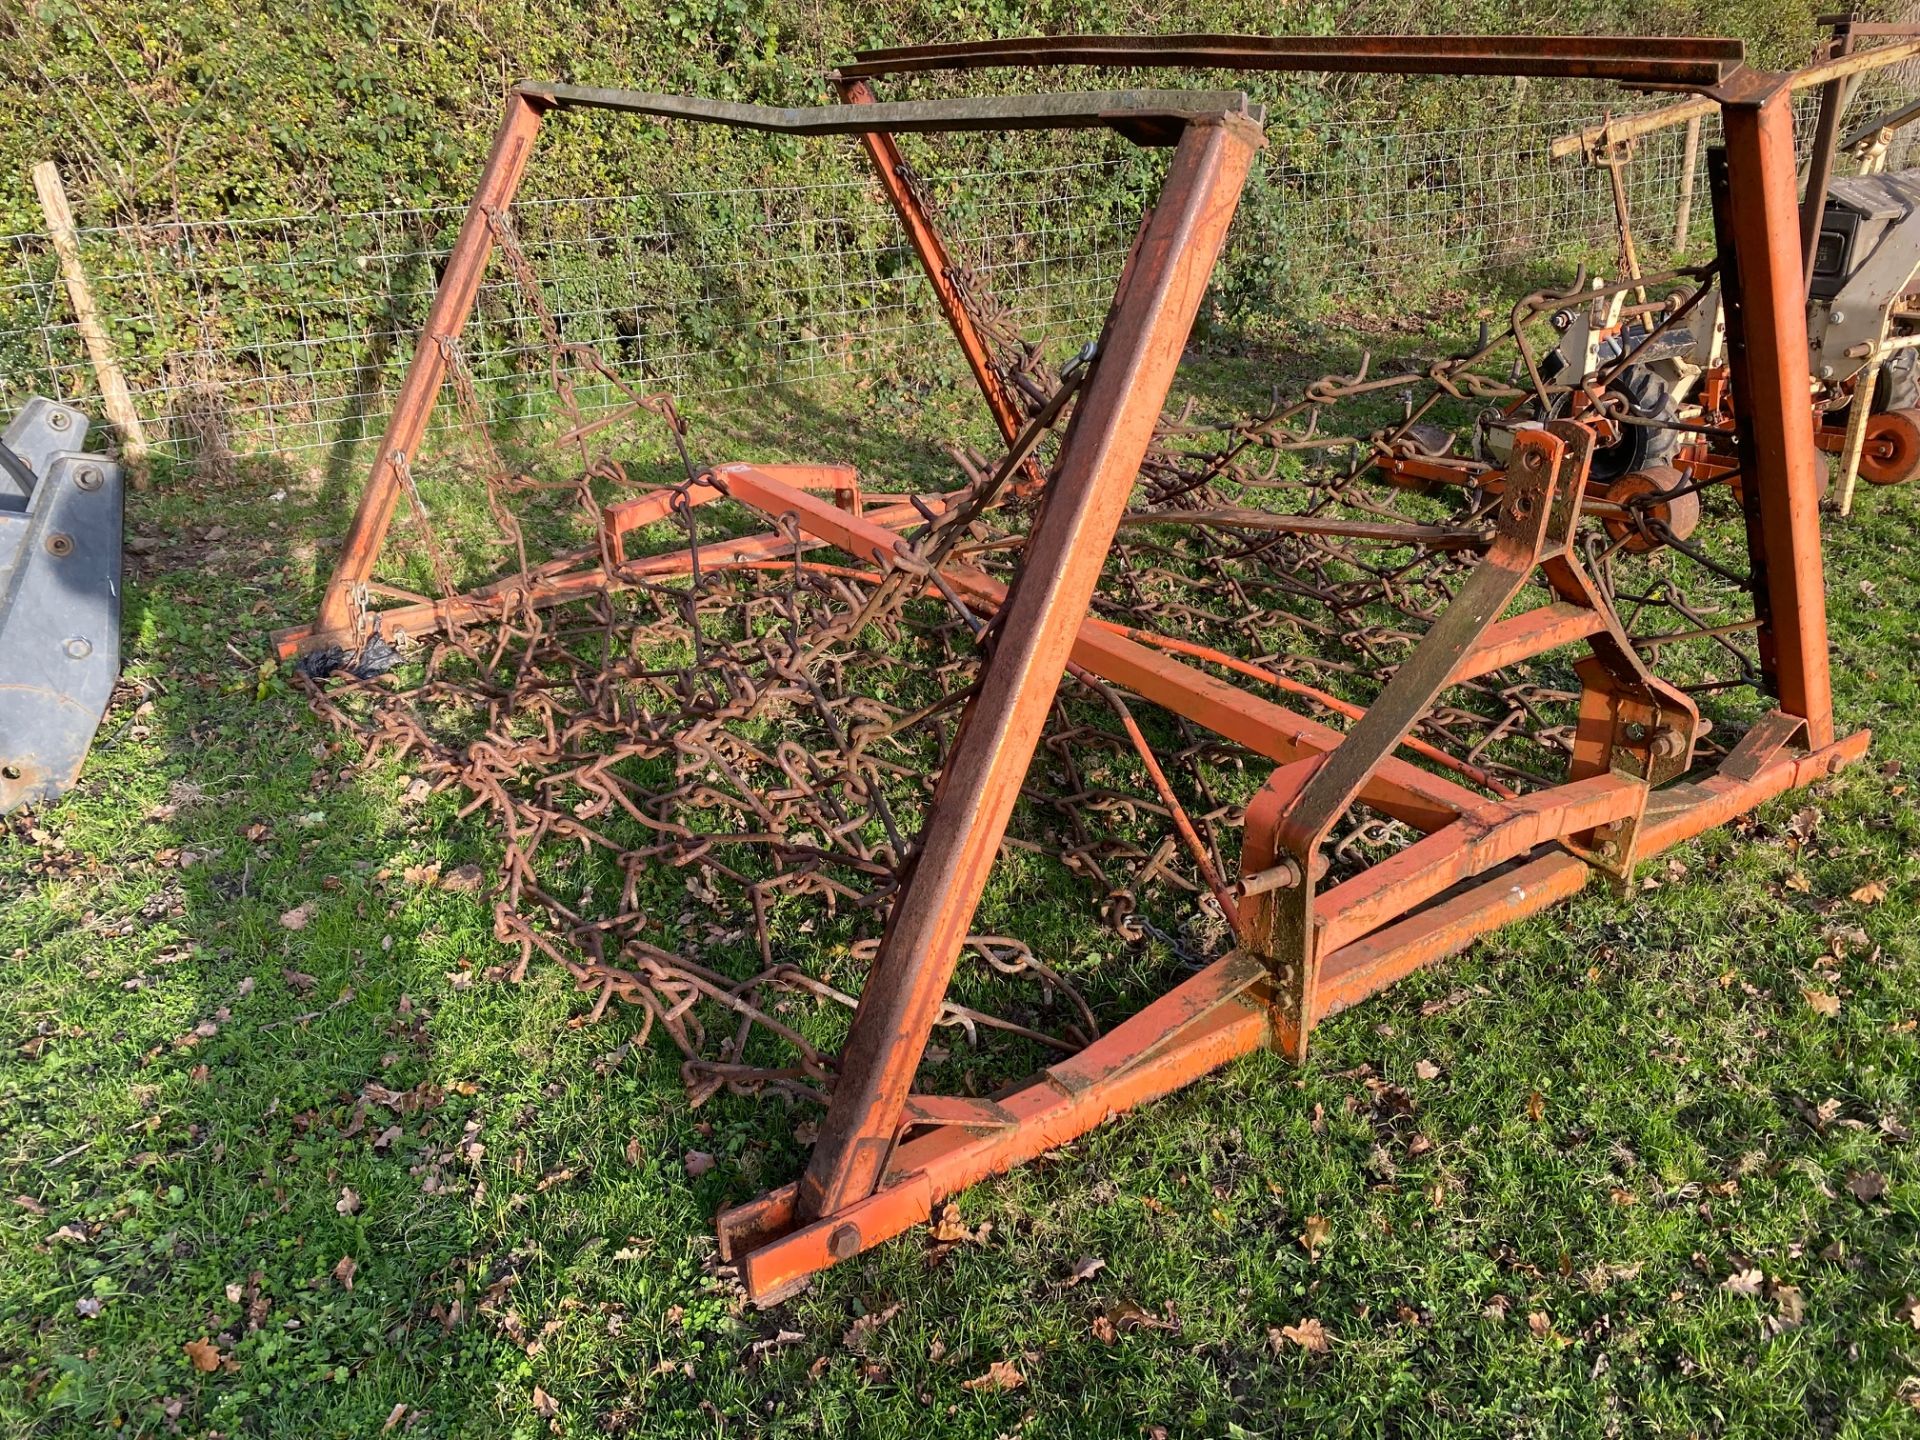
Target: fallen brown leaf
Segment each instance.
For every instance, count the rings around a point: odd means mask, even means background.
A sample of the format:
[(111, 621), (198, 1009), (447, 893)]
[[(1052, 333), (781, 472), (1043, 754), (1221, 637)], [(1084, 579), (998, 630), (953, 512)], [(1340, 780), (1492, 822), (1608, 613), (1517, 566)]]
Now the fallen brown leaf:
[(1071, 1288), (1088, 1279), (1107, 1266), (1103, 1258), (1087, 1257), (1077, 1262), (1072, 1272), (1064, 1284), (1065, 1288)]
[(690, 1150), (684, 1154), (683, 1162), (686, 1174), (691, 1178), (697, 1178), (713, 1170), (716, 1164), (715, 1156), (705, 1151)]
[(313, 914), (314, 906), (312, 902), (306, 902), (282, 913), (279, 918), (279, 923), (285, 928), (291, 931), (300, 931), (306, 928)]
[(182, 1348), (195, 1369), (203, 1373), (211, 1373), (220, 1368), (221, 1356), (217, 1347), (206, 1336), (196, 1340), (186, 1343)]
[(409, 1407), (405, 1402), (398, 1402), (394, 1406), (382, 1427), (382, 1433), (387, 1433), (393, 1430), (407, 1414)]
[(535, 1385), (532, 1394), (532, 1405), (537, 1415), (544, 1419), (552, 1419), (558, 1412), (558, 1403), (540, 1385)]
[(333, 1278), (351, 1293), (354, 1287), (353, 1283), (357, 1268), (357, 1262), (350, 1256), (343, 1256), (332, 1270)]
[(1856, 1173), (1847, 1180), (1845, 1188), (1861, 1202), (1870, 1202), (1884, 1196), (1887, 1188), (1887, 1183), (1884, 1175), (1877, 1171), (1868, 1170)]
[(1329, 1348), (1329, 1341), (1322, 1323), (1316, 1318), (1308, 1317), (1302, 1319), (1299, 1324), (1268, 1328), (1269, 1348), (1276, 1354), (1280, 1353), (1284, 1342), (1288, 1342), (1310, 1353), (1325, 1353)]
[(1533, 1091), (1529, 1096), (1527, 1103), (1527, 1113), (1530, 1120), (1535, 1123), (1539, 1123), (1544, 1117), (1545, 1109), (1545, 1100), (1540, 1091)]
[(983, 1222), (977, 1229), (969, 1229), (962, 1220), (959, 1207), (951, 1202), (944, 1206), (933, 1226), (932, 1237), (935, 1242), (941, 1244), (974, 1243), (984, 1245), (992, 1229), (992, 1221)]
[(477, 891), (482, 887), (484, 877), (481, 868), (476, 864), (468, 863), (459, 866), (447, 873), (441, 882), (442, 888), (455, 893), (469, 893)]
[(1720, 1288), (1732, 1294), (1742, 1296), (1754, 1296), (1759, 1294), (1764, 1285), (1765, 1275), (1759, 1268), (1750, 1268), (1736, 1271), (1723, 1281)]
[(343, 1187), (335, 1207), (337, 1212), (345, 1217), (358, 1213), (362, 1207), (361, 1196), (351, 1187)]
[(1807, 1005), (1818, 1014), (1829, 1017), (1836, 1016), (1840, 1011), (1841, 1003), (1837, 995), (1805, 987), (1803, 993)]
[(1785, 1284), (1775, 1285), (1773, 1297), (1777, 1310), (1774, 1322), (1778, 1330), (1798, 1327), (1804, 1321), (1804, 1301), (1802, 1293), (1798, 1287)]
[(1331, 1224), (1322, 1216), (1315, 1214), (1307, 1216), (1303, 1222), (1303, 1228), (1298, 1238), (1299, 1243), (1314, 1256), (1329, 1243), (1331, 1235)]
[(1438, 1078), (1442, 1072), (1438, 1065), (1425, 1059), (1416, 1062), (1414, 1069), (1416, 1077), (1421, 1080), (1428, 1081)]
[(1014, 1360), (994, 1361), (985, 1373), (971, 1380), (964, 1382), (962, 1388), (971, 1391), (1012, 1391), (1023, 1387), (1027, 1382)]
[(1884, 884), (1876, 880), (1862, 885), (1851, 892), (1849, 898), (1855, 902), (1865, 906), (1871, 906), (1883, 902), (1887, 897), (1888, 892)]
[(903, 1308), (903, 1302), (896, 1302), (881, 1310), (862, 1315), (854, 1320), (842, 1337), (842, 1348), (854, 1351), (861, 1350), (875, 1331), (895, 1317)]

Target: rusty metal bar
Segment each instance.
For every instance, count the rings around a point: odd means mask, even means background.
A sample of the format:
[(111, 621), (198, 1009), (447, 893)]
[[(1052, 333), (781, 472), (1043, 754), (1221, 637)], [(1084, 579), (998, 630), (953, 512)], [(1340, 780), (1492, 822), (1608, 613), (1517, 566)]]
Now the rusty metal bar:
[(1042, 515), (1028, 540), (1024, 567), (1001, 621), (996, 647), (964, 716), (928, 812), (915, 858), (889, 922), (845, 1047), (838, 1082), (799, 1193), (799, 1214), (807, 1219), (828, 1215), (869, 1194), (879, 1179), (910, 1084), (1045, 718), (1238, 200), (1260, 131), (1246, 120), (1229, 116), (1187, 127), (1174, 156), (1162, 198), (1115, 296), (1107, 348), (1081, 402)]
[(1631, 84), (1695, 87), (1715, 86), (1744, 64), (1744, 43), (1725, 38), (1581, 36), (1281, 36), (1176, 34), (1046, 36), (866, 50), (840, 73), (868, 77), (935, 70), (1071, 65), (1390, 74), (1496, 75), (1614, 80)]
[(1240, 114), (1258, 125), (1265, 112), (1238, 91), (1130, 90), (978, 97), (912, 102), (877, 102), (854, 111), (844, 106), (774, 107), (697, 97), (527, 80), (515, 87), (514, 93), (535, 102), (559, 107), (604, 109), (659, 118), (678, 119), (795, 136), (842, 136), (872, 133), (938, 133), (962, 131), (1114, 127), (1129, 135), (1159, 136), (1201, 115)]
[(1787, 712), (1806, 720), (1811, 748), (1824, 748), (1834, 739), (1815, 448), (1808, 387), (1807, 334), (1790, 91), (1781, 87), (1759, 101), (1728, 103), (1722, 112), (1726, 146), (1710, 158), (1726, 307), (1729, 368), (1737, 401), (1735, 417), (1761, 657), (1768, 686)]
[[(1010, 446), (1018, 442), (1024, 423), (1023, 412), (996, 366), (955, 279), (954, 267), (944, 242), (909, 179), (905, 160), (890, 133), (865, 129), (859, 138), (926, 274), (934, 294), (1001, 435)], [(844, 103), (871, 108), (878, 103), (868, 81), (844, 78), (836, 83)], [(1029, 457), (1022, 462), (1016, 491), (1035, 492), (1044, 481), (1036, 461)]]
[(448, 367), (444, 346), (458, 337), (471, 311), (492, 244), (491, 214), (508, 207), (523, 175), (546, 101), (516, 91), (508, 96), (506, 109), (474, 197), (446, 266), (336, 566), (323, 597), (314, 630), (357, 644), (365, 583), (381, 549), (410, 464), (414, 458)]

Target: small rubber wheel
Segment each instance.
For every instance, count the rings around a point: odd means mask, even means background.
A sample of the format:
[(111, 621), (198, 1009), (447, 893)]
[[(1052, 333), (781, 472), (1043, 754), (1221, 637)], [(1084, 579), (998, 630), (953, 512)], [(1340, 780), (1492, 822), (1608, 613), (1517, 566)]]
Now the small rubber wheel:
[(1673, 467), (1659, 466), (1627, 474), (1606, 487), (1607, 500), (1632, 507), (1637, 519), (1607, 516), (1602, 522), (1609, 535), (1631, 553), (1647, 553), (1666, 544), (1669, 536), (1684, 541), (1698, 529), (1702, 511), (1699, 491), (1686, 489), (1689, 480)]
[(1902, 408), (1890, 410), (1869, 418), (1859, 469), (1861, 477), (1876, 485), (1894, 485), (1910, 480), (1920, 471), (1920, 409)]

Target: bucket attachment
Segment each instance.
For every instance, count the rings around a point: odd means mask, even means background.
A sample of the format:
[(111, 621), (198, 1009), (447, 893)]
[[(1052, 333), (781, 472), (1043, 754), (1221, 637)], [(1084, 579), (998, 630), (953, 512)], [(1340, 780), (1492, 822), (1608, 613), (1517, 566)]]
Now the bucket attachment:
[(57, 799), (74, 784), (119, 674), (123, 485), (122, 468), (107, 457), (82, 451), (89, 423), (82, 411), (37, 396), (29, 400), (0, 438), (0, 813)]

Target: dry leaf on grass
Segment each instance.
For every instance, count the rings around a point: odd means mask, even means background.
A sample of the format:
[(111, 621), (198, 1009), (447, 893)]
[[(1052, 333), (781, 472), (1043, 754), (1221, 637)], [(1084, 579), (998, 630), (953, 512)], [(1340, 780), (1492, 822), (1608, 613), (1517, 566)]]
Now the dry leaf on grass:
[(1862, 1202), (1870, 1202), (1884, 1196), (1887, 1188), (1886, 1178), (1881, 1172), (1869, 1170), (1857, 1173), (1851, 1176), (1846, 1183), (1847, 1190)]
[(993, 1362), (985, 1373), (971, 1380), (964, 1382), (962, 1388), (971, 1391), (994, 1391), (1003, 1392), (1017, 1390), (1027, 1383), (1015, 1360), (1003, 1360)]
[(1902, 1305), (1896, 1312), (1896, 1318), (1906, 1323), (1916, 1332), (1920, 1332), (1920, 1297), (1908, 1294)]
[(749, 1347), (750, 1354), (759, 1355), (804, 1342), (805, 1337), (802, 1332), (781, 1329), (772, 1337), (753, 1342)]
[(469, 863), (459, 866), (447, 873), (441, 883), (443, 889), (456, 893), (473, 893), (481, 889), (484, 878), (482, 870), (477, 864)]
[(1415, 1074), (1418, 1079), (1425, 1081), (1430, 1081), (1439, 1077), (1442, 1072), (1438, 1065), (1428, 1060), (1423, 1059), (1415, 1063)]
[(1867, 906), (1875, 905), (1885, 901), (1888, 893), (1886, 887), (1880, 881), (1871, 881), (1850, 892), (1849, 898), (1855, 902)]
[(291, 931), (300, 931), (306, 928), (313, 914), (314, 906), (312, 902), (306, 902), (282, 913), (278, 919), (281, 926)]
[(1087, 1280), (1106, 1267), (1104, 1259), (1086, 1256), (1077, 1262), (1071, 1274), (1064, 1283), (1065, 1288), (1071, 1288)]
[(1736, 1271), (1721, 1283), (1721, 1288), (1732, 1294), (1742, 1296), (1755, 1296), (1759, 1294), (1764, 1285), (1765, 1275), (1759, 1268), (1749, 1268)]
[(1771, 1320), (1771, 1327), (1776, 1331), (1798, 1327), (1804, 1321), (1804, 1299), (1799, 1288), (1793, 1285), (1779, 1284), (1774, 1287), (1773, 1297), (1777, 1313)]
[(1538, 1123), (1544, 1118), (1545, 1108), (1544, 1096), (1539, 1091), (1535, 1091), (1530, 1094), (1527, 1103), (1527, 1113), (1531, 1122)]
[(1300, 1244), (1312, 1255), (1317, 1256), (1318, 1252), (1328, 1244), (1331, 1234), (1331, 1224), (1322, 1216), (1316, 1214), (1307, 1216), (1303, 1223), (1303, 1228), (1298, 1238)]
[(862, 1315), (853, 1321), (842, 1337), (842, 1348), (856, 1352), (862, 1350), (875, 1331), (899, 1314), (903, 1307), (903, 1302), (896, 1302), (881, 1310)]
[(398, 1402), (394, 1406), (382, 1427), (382, 1434), (392, 1431), (405, 1417), (410, 1407), (404, 1402)]
[(345, 1217), (358, 1213), (362, 1207), (361, 1196), (351, 1187), (343, 1186), (335, 1206), (337, 1212)]
[(1269, 1349), (1277, 1355), (1281, 1352), (1288, 1342), (1309, 1353), (1325, 1353), (1329, 1348), (1329, 1340), (1322, 1324), (1317, 1318), (1306, 1317), (1297, 1324), (1278, 1327), (1269, 1327), (1268, 1334)]
[(1818, 1014), (1830, 1017), (1838, 1015), (1841, 1007), (1840, 999), (1836, 995), (1810, 988), (1804, 988), (1803, 993), (1807, 1005)]
[(975, 1229), (969, 1229), (962, 1220), (959, 1207), (951, 1202), (944, 1206), (933, 1226), (932, 1237), (936, 1243), (946, 1245), (961, 1243), (985, 1244), (993, 1227), (991, 1221), (984, 1221)]
[(692, 1150), (685, 1153), (683, 1161), (686, 1174), (691, 1178), (699, 1178), (715, 1168), (715, 1157), (707, 1152)]
[(217, 1347), (206, 1336), (184, 1344), (182, 1348), (195, 1369), (203, 1373), (211, 1373), (218, 1369), (221, 1363), (221, 1356)]
[(544, 1419), (552, 1419), (558, 1412), (558, 1403), (541, 1386), (535, 1385), (532, 1394), (532, 1404), (537, 1415)]
[(332, 1272), (334, 1279), (350, 1292), (354, 1289), (354, 1278), (357, 1271), (357, 1262), (350, 1256), (343, 1256), (337, 1263)]

